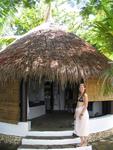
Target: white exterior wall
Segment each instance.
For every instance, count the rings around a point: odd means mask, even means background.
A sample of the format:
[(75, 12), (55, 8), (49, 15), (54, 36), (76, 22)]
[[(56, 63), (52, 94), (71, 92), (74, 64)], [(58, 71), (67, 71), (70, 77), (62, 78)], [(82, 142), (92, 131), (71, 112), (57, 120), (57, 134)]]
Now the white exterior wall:
[[(2, 134), (11, 135), (22, 136), (26, 136), (30, 133), (28, 132), (32, 132), (32, 131), (28, 131), (30, 130), (30, 122), (21, 122), (17, 124), (12, 124), (0, 122), (0, 133)], [(113, 128), (113, 115), (106, 115), (104, 116), (90, 119), (90, 133), (95, 133), (108, 130)], [(60, 132), (62, 135), (63, 136), (62, 132), (64, 132), (65, 135), (65, 132), (71, 132), (68, 134), (72, 135), (73, 131), (60, 131)], [(37, 132), (39, 137), (39, 133), (42, 134), (42, 132), (36, 131), (35, 131), (32, 133), (36, 134), (34, 133), (36, 132), (37, 135)], [(52, 132), (52, 131), (50, 132), (51, 134), (54, 133), (56, 136), (56, 132)], [(50, 136), (50, 134), (47, 134), (47, 136)], [(43, 132), (44, 133), (44, 130)], [(46, 134), (46, 131), (45, 132)]]
[(21, 136), (26, 136), (31, 128), (31, 122), (20, 122), (17, 124), (13, 124), (0, 122), (0, 134), (10, 135)]
[(106, 115), (104, 116), (90, 119), (90, 133), (95, 133), (108, 130), (112, 128), (113, 128), (113, 115)]

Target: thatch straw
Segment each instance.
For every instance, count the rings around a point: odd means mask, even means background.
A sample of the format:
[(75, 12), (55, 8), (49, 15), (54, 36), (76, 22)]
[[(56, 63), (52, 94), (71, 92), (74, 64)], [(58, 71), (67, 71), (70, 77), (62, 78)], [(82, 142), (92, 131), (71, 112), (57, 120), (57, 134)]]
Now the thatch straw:
[(38, 27), (33, 30), (32, 30), (14, 42), (10, 45), (3, 51), (0, 54), (0, 81), (5, 81), (14, 79), (27, 78), (27, 76), (40, 78), (45, 77), (49, 79), (54, 80), (56, 79), (64, 83), (67, 81), (71, 82), (80, 80), (81, 78), (86, 79), (92, 76), (98, 75), (109, 66), (108, 63), (108, 59), (103, 55), (97, 52), (96, 49), (77, 36), (72, 33), (69, 33), (62, 30), (50, 26), (46, 28), (40, 27)]

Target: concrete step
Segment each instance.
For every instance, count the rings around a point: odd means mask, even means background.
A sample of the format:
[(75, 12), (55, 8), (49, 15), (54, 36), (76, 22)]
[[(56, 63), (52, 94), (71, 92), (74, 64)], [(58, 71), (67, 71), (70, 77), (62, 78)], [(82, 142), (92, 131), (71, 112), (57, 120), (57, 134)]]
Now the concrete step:
[(72, 136), (73, 132), (74, 131), (29, 131), (27, 136)]
[(77, 138), (77, 136), (27, 136), (24, 138), (29, 139), (72, 139), (70, 138), (74, 139), (72, 138)]
[(36, 146), (30, 145), (24, 145), (20, 146), (17, 150), (92, 150), (92, 146), (77, 147), (76, 148), (75, 144), (70, 144), (72, 145), (69, 144), (67, 145), (61, 145), (63, 146), (59, 145), (50, 145), (52, 146), (48, 145), (36, 145), (38, 146), (34, 145)]
[(80, 138), (75, 138), (61, 139), (33, 139), (23, 138), (22, 141), (22, 145), (58, 145), (71, 144), (80, 143)]
[(22, 139), (22, 145), (17, 149), (20, 150), (48, 150), (46, 149), (51, 150), (92, 150), (92, 146), (76, 147), (76, 144), (81, 142), (79, 137), (73, 137), (72, 134), (73, 136), (73, 131), (30, 131), (27, 136)]

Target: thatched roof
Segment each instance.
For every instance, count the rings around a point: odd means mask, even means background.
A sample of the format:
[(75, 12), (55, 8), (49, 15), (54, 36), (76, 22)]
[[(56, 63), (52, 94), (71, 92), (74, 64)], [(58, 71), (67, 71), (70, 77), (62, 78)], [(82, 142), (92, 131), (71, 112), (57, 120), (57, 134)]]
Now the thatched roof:
[(108, 63), (108, 59), (103, 55), (97, 52), (96, 49), (77, 36), (75, 34), (63, 31), (62, 29), (51, 26), (45, 28), (43, 25), (32, 30), (23, 36), (19, 39), (18, 39), (10, 45), (3, 51), (0, 54), (0, 79), (1, 81), (5, 81), (10, 79), (21, 78), (25, 78), (29, 75), (31, 77), (37, 77), (39, 78), (46, 77), (53, 80), (57, 79), (63, 82), (68, 81), (66, 80), (73, 81), (77, 81), (82, 78), (86, 79), (92, 76), (98, 75), (109, 66)]

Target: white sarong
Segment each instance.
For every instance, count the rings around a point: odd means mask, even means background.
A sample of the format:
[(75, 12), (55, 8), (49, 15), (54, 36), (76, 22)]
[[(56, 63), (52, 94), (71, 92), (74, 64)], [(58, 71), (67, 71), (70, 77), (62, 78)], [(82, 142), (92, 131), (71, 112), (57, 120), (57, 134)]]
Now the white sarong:
[(75, 113), (76, 119), (74, 125), (74, 131), (75, 129), (74, 133), (79, 136), (88, 136), (89, 134), (89, 115), (87, 110), (86, 109), (82, 117), (80, 118), (82, 119), (79, 118), (80, 114), (81, 113), (84, 106), (80, 106), (76, 108)]

